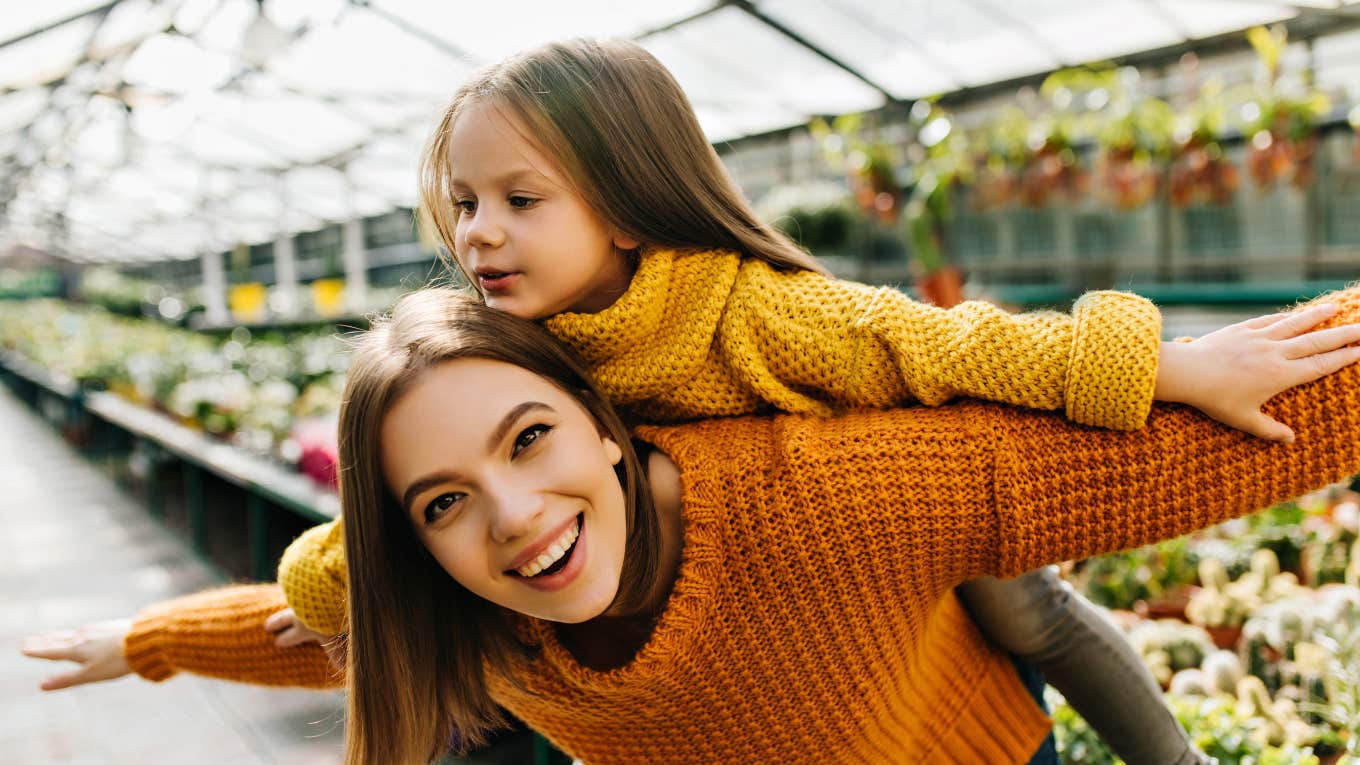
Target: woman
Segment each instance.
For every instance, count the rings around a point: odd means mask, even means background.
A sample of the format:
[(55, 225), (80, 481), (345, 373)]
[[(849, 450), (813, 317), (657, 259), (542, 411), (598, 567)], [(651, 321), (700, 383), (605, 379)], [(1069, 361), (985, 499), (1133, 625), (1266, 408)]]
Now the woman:
[[(1295, 445), (1265, 443), (1174, 406), (1158, 407), (1144, 431), (1126, 434), (1088, 430), (1051, 415), (977, 403), (858, 414), (823, 420), (788, 416), (732, 419), (639, 430), (636, 444), (573, 359), (541, 330), (446, 291), (426, 290), (404, 298), (356, 349), (341, 416), (341, 484), (350, 571), (349, 763), (425, 762), (448, 747), (450, 721), (471, 741), (493, 720), (497, 703), (588, 763), (821, 761), (838, 762), (1027, 762), (1050, 726), (1008, 659), (984, 642), (951, 590), (978, 575), (1010, 576), (1048, 563), (1170, 538), (1360, 471), (1360, 371), (1352, 367), (1276, 396), (1268, 410), (1298, 433)], [(158, 679), (180, 669), (255, 681), (319, 683), (327, 678), (320, 651), (273, 649), (260, 625), (280, 600), (267, 588), (235, 588), (169, 604), (142, 617), (125, 637), (125, 658), (140, 674)], [(1223, 330), (1279, 347), (1278, 382), (1285, 388), (1348, 365), (1357, 358), (1354, 326), (1303, 333), (1332, 312), (1316, 306), (1292, 315), (1267, 317)], [(1360, 319), (1360, 291), (1333, 294), (1333, 325)]]

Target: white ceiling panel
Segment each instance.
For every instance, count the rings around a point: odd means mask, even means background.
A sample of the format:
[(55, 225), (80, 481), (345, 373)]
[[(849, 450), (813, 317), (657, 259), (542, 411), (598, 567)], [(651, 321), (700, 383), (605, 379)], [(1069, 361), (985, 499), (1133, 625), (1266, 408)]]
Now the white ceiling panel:
[[(551, 39), (579, 36), (636, 37), (671, 69), (687, 93), (710, 140), (723, 141), (805, 123), (811, 117), (873, 109), (891, 99), (911, 99), (1222, 34), (1307, 13), (1331, 13), (1342, 4), (1327, 0), (1278, 3), (1267, 0), (1042, 0), (1016, 4), (999, 0), (755, 0), (751, 2), (590, 0), (471, 4), (422, 0), (196, 0), (54, 0), (10, 2), (0, 16), (0, 174), (0, 243), (48, 246), (85, 259), (185, 257), (415, 203), (415, 162), (427, 132), (451, 93), (473, 68)], [(1357, 78), (1358, 38), (1339, 35), (1315, 45), (1323, 84), (1345, 92)]]

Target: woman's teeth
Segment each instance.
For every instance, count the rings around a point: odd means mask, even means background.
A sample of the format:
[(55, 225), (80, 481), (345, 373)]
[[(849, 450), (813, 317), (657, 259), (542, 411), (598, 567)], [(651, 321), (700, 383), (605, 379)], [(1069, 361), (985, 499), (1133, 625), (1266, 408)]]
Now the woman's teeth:
[(573, 523), (536, 558), (515, 570), (520, 575), (527, 578), (535, 576), (559, 561), (571, 548), (579, 535), (579, 523)]

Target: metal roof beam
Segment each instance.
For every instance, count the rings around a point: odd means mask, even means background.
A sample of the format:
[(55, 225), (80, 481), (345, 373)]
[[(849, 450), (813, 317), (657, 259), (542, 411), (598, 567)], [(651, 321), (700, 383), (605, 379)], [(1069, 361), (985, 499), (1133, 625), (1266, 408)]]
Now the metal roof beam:
[(750, 0), (729, 0), (726, 4), (743, 12), (804, 48), (878, 92), (890, 103), (900, 103), (903, 101), (888, 90), (845, 62), (808, 40), (800, 34), (764, 13)]

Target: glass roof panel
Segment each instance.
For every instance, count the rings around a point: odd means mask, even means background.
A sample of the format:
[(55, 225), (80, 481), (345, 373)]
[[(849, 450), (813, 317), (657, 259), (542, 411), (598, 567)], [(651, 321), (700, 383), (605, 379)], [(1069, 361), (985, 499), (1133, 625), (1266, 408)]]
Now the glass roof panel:
[(1196, 0), (1192, 3), (1181, 0), (1152, 0), (1168, 18), (1174, 19), (1183, 33), (1192, 38), (1201, 38), (1243, 29), (1260, 24), (1267, 24), (1294, 17), (1296, 9), (1287, 4), (1275, 4), (1267, 2), (1244, 2), (1240, 0)]
[(106, 57), (120, 49), (165, 30), (170, 25), (173, 15), (173, 8), (165, 3), (154, 3), (150, 0), (123, 0), (106, 15), (91, 45), (91, 55), (98, 57)]
[(223, 53), (207, 50), (189, 38), (175, 34), (159, 34), (142, 43), (128, 61), (123, 72), (123, 77), (128, 84), (155, 94), (183, 94), (209, 92), (223, 85), (236, 72), (238, 65), (231, 57)]
[[(641, 3), (628, 0), (575, 0), (569, 3), (482, 3), (474, 6), (464, 3), (432, 3), (425, 0), (370, 0), (375, 9), (390, 13), (470, 54), (476, 62), (492, 62), (521, 50), (551, 40), (582, 36), (605, 37), (630, 37), (713, 6), (713, 0), (676, 0), (664, 3)], [(449, 92), (456, 86), (456, 82), (449, 82)]]
[[(1342, 2), (1247, 0), (1034, 0), (1025, 4), (994, 0), (752, 0), (715, 9), (716, 0), (645, 3), (616, 0), (515, 4), (430, 3), (425, 0), (267, 0), (262, 17), (256, 0), (48, 0), (11, 6), (0, 20), (0, 42), (84, 12), (92, 14), (0, 49), (0, 241), (101, 248), (93, 256), (161, 257), (196, 253), (284, 231), (313, 230), (325, 222), (415, 203), (415, 158), (440, 108), (470, 68), (547, 40), (580, 35), (631, 36), (673, 25), (642, 39), (684, 86), (709, 138), (719, 141), (802, 124), (813, 115), (860, 111), (882, 105), (886, 95), (906, 99), (985, 84), (1290, 18), (1300, 12), (1339, 13)], [(1337, 92), (1353, 91), (1360, 80), (1360, 35), (1324, 37), (1314, 46), (1320, 84)], [(761, 13), (862, 75), (866, 82), (761, 21)], [(1234, 63), (1233, 78), (1250, 78), (1250, 52)], [(1300, 69), (1301, 45), (1288, 50), (1286, 68)], [(1222, 63), (1217, 59), (1201, 68), (1201, 80)]]
[(423, 101), (443, 101), (470, 71), (471, 65), (444, 52), (426, 40), (414, 37), (362, 8), (344, 14), (334, 23), (310, 31), (269, 64), (270, 72), (308, 92), (337, 96), (354, 95), (400, 95), (402, 99), (417, 98)]
[[(735, 8), (729, 7), (693, 22), (646, 39), (643, 44), (667, 66), (690, 97), (710, 139), (718, 140), (785, 127), (807, 121), (813, 115), (860, 111), (881, 105), (886, 98), (868, 85)], [(731, 55), (734, 50), (743, 51), (740, 56)]]
[(0, 18), (0, 40), (8, 40), (47, 27), (60, 21), (108, 4), (108, 0), (46, 0), (40, 3), (36, 2), (21, 3), (15, 2), (7, 3), (4, 14)]
[(29, 38), (0, 49), (0, 91), (47, 83), (59, 78), (79, 62), (96, 27), (95, 20), (88, 18), (64, 25), (49, 32)]
[(49, 91), (44, 87), (33, 87), (0, 96), (0, 133), (17, 132), (34, 119), (45, 109), (48, 103)]
[(872, 81), (905, 100), (959, 88), (963, 82), (949, 59), (934, 58), (925, 51), (922, 43), (933, 33), (918, 24), (900, 2), (883, 3), (872, 0), (828, 0), (824, 2), (808, 2), (804, 0), (768, 0), (759, 4), (761, 10), (867, 76)]

